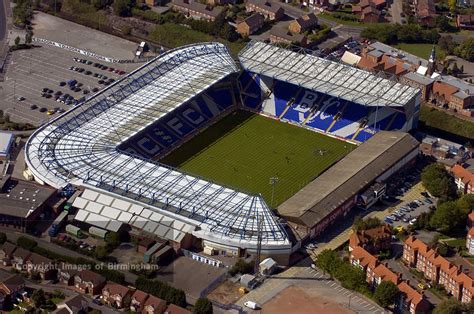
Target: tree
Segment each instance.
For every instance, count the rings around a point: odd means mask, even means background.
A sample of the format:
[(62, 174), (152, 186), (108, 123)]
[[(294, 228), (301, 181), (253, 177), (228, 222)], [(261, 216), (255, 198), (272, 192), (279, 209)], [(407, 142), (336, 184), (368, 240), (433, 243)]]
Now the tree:
[(206, 298), (200, 298), (195, 302), (193, 313), (198, 314), (212, 314), (213, 312), (213, 307), (211, 302)]
[(382, 223), (380, 219), (376, 217), (370, 217), (366, 219), (363, 219), (359, 216), (357, 216), (354, 222), (353, 227), (356, 231), (361, 230), (366, 230), (370, 229), (375, 228), (382, 225)]
[(474, 38), (468, 38), (463, 41), (455, 50), (455, 54), (464, 59), (468, 61), (474, 61)]
[(321, 269), (325, 273), (330, 273), (332, 276), (340, 261), (339, 257), (335, 251), (329, 249), (325, 249), (319, 254), (317, 259), (316, 262), (317, 267)]
[(21, 236), (17, 239), (17, 245), (23, 248), (23, 249), (30, 250), (34, 249), (37, 245), (37, 242), (31, 239)]
[(458, 44), (454, 41), (452, 36), (449, 35), (441, 37), (438, 41), (438, 45), (440, 49), (444, 51), (448, 54), (452, 54), (457, 46)]
[(114, 12), (116, 15), (124, 17), (132, 15), (131, 14), (131, 8), (133, 7), (132, 2), (131, 0), (114, 0), (113, 4), (113, 8)]
[(109, 232), (106, 234), (105, 241), (108, 247), (114, 249), (120, 245), (120, 241), (119, 234), (115, 232)]
[(456, 194), (456, 187), (454, 183), (453, 179), (444, 167), (444, 166), (436, 163), (435, 164), (431, 164), (424, 168), (421, 177), (422, 183), (429, 193), (436, 197), (454, 197)]
[(248, 274), (253, 272), (254, 270), (254, 263), (253, 261), (247, 262), (243, 259), (239, 258), (237, 261), (231, 268), (229, 271), (229, 273), (233, 276), (238, 273), (243, 274)]
[(453, 31), (454, 27), (450, 24), (449, 19), (444, 15), (438, 15), (435, 20), (436, 27), (442, 32), (449, 32)]
[(433, 314), (460, 314), (464, 312), (464, 307), (462, 303), (453, 298), (449, 298), (436, 306), (433, 311)]
[(398, 288), (393, 282), (389, 281), (384, 281), (378, 285), (375, 291), (374, 296), (374, 297), (378, 304), (379, 304), (383, 307), (387, 307), (395, 303), (397, 297), (399, 293), (399, 289)]
[(104, 259), (108, 254), (108, 253), (107, 249), (103, 246), (97, 246), (94, 253), (95, 257), (100, 260)]
[(456, 201), (456, 206), (457, 204), (458, 208), (464, 211), (469, 214), (473, 209), (474, 211), (474, 195), (472, 194), (466, 194), (464, 195)]
[(0, 232), (0, 245), (2, 245), (6, 242), (7, 238), (6, 234), (4, 232)]
[(14, 41), (15, 46), (18, 46), (19, 45), (21, 40), (19, 36), (17, 36)]
[(457, 206), (456, 202), (452, 201), (448, 201), (438, 205), (430, 220), (430, 225), (444, 233), (451, 233), (457, 230), (461, 230), (465, 224), (467, 217), (467, 212), (461, 209)]
[(25, 38), (25, 43), (29, 45), (29, 43), (30, 45), (32, 41), (33, 33), (29, 31), (27, 33), (26, 31)]
[(35, 307), (37, 308), (41, 308), (46, 302), (46, 300), (44, 292), (42, 289), (36, 289), (32, 294), (31, 298), (33, 301)]
[(448, 0), (448, 6), (452, 14), (453, 13), (454, 13), (456, 9), (456, 2), (458, 1), (454, 0)]

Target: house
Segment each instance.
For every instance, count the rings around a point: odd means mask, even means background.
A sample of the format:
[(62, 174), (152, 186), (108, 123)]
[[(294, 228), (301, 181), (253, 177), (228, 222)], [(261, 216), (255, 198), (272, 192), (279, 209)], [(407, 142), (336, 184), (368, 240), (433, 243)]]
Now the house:
[(130, 310), (137, 313), (141, 313), (144, 309), (146, 300), (148, 299), (149, 295), (146, 293), (140, 290), (135, 290), (131, 296), (130, 306)]
[(57, 309), (52, 313), (65, 314), (84, 314), (88, 312), (88, 302), (84, 297), (80, 295), (76, 295), (76, 296), (69, 297), (62, 302), (58, 304), (57, 305)]
[(452, 109), (459, 111), (470, 108), (474, 105), (474, 85), (468, 83), (460, 79), (456, 78), (452, 76), (437, 76), (433, 86), (432, 98), (436, 101), (438, 105), (445, 105)]
[(318, 20), (315, 14), (313, 13), (309, 13), (311, 14), (304, 15), (294, 20), (290, 23), (288, 27), (290, 32), (300, 34), (313, 29), (318, 26)]
[(8, 309), (11, 300), (14, 295), (24, 290), (25, 284), (24, 280), (22, 276), (17, 274), (13, 274), (3, 270), (0, 270), (0, 311)]
[(151, 295), (149, 295), (143, 307), (142, 314), (161, 314), (165, 312), (166, 308), (166, 301)]
[(77, 273), (78, 271), (76, 266), (74, 265), (64, 263), (60, 263), (58, 267), (57, 278), (60, 283), (68, 285), (74, 285), (74, 277)]
[(172, 0), (172, 9), (175, 11), (180, 12), (186, 16), (186, 17), (191, 18), (209, 21), (211, 22), (215, 20), (223, 11), (223, 7), (214, 7), (192, 0)]
[(246, 0), (245, 7), (247, 12), (254, 12), (262, 14), (266, 19), (271, 21), (276, 20), (283, 18), (285, 14), (284, 9), (280, 5), (275, 2), (271, 0)]
[(434, 81), (435, 80), (431, 78), (420, 74), (415, 72), (408, 72), (400, 77), (400, 81), (405, 84), (416, 88), (420, 89), (422, 93), (422, 100), (427, 101), (428, 101), (432, 91)]
[(383, 19), (380, 11), (376, 7), (371, 5), (366, 7), (361, 10), (360, 17), (360, 21), (364, 23), (377, 23), (382, 22)]
[(55, 266), (52, 260), (48, 258), (42, 256), (36, 253), (31, 253), (31, 254), (26, 262), (26, 267), (28, 274), (37, 273), (42, 280), (52, 280), (57, 278), (57, 271)]
[(165, 314), (191, 314), (191, 312), (183, 308), (173, 304), (170, 304), (166, 309)]
[(240, 278), (240, 283), (245, 287), (251, 289), (255, 288), (258, 283), (258, 282), (255, 276), (248, 274), (243, 274)]
[(8, 266), (11, 265), (11, 261), (13, 258), (13, 254), (17, 247), (14, 245), (8, 242), (5, 242), (0, 249), (0, 260), (4, 266)]
[(82, 270), (74, 275), (74, 286), (80, 291), (87, 294), (91, 295), (95, 295), (100, 294), (102, 289), (106, 282), (106, 279), (102, 276), (90, 270)]
[(371, 254), (361, 247), (359, 246), (355, 246), (350, 253), (350, 259), (351, 264), (363, 270), (366, 274), (366, 279), (370, 286), (374, 288), (379, 285), (382, 281), (391, 281), (395, 284), (399, 283), (401, 279), (400, 275), (393, 272), (388, 268), (386, 264), (381, 264), (376, 257)]
[(457, 15), (456, 20), (456, 26), (459, 28), (463, 29), (467, 29), (471, 30), (474, 29), (474, 15), (465, 15), (459, 14), (461, 15)]
[(409, 281), (403, 281), (397, 285), (400, 292), (400, 298), (398, 303), (397, 301), (396, 308), (401, 312), (408, 312), (412, 314), (417, 314), (430, 313), (431, 306), (429, 302), (425, 299), (423, 295), (409, 285)]
[(155, 240), (148, 238), (142, 238), (139, 242), (137, 248), (138, 253), (144, 254), (147, 250), (149, 250), (156, 242)]
[(111, 282), (107, 282), (107, 283), (103, 288), (101, 297), (104, 302), (109, 305), (115, 308), (119, 309), (123, 307), (124, 303), (124, 298), (131, 295), (132, 291), (128, 288), (119, 284)]
[(307, 45), (307, 37), (303, 34), (294, 34), (287, 30), (282, 29), (276, 26), (271, 29), (270, 34), (270, 41), (273, 43), (281, 43), (291, 45), (293, 44), (298, 45), (303, 47)]
[(365, 249), (371, 254), (377, 254), (381, 251), (390, 250), (391, 246), (391, 239), (392, 233), (391, 228), (387, 225), (383, 225), (378, 227), (366, 230), (357, 231), (351, 234), (349, 241), (349, 250), (351, 250), (357, 246), (359, 246)]
[(260, 13), (255, 13), (237, 24), (236, 31), (238, 33), (243, 37), (247, 37), (252, 34), (259, 30), (264, 24), (265, 19), (264, 18)]
[(469, 166), (464, 167), (463, 165), (456, 164), (451, 169), (451, 173), (453, 174), (455, 181), (455, 183), (459, 191), (461, 191), (466, 194), (474, 194), (474, 167), (467, 167)]
[(25, 270), (25, 266), (27, 260), (31, 254), (32, 253), (22, 248), (18, 248), (13, 252), (12, 256), (13, 256), (11, 263), (13, 268), (17, 269), (15, 270), (21, 271)]
[(471, 302), (473, 294), (473, 279), (463, 272), (462, 265), (457, 266), (438, 254), (433, 250), (428, 247), (425, 243), (412, 236), (406, 239), (403, 252), (403, 259), (409, 266), (414, 267), (419, 271), (424, 274), (424, 276), (432, 282), (443, 286), (447, 293), (451, 295), (458, 300), (464, 302)]
[(435, 22), (436, 14), (435, 5), (433, 0), (415, 0), (415, 8), (417, 20), (418, 23), (425, 26), (434, 26)]

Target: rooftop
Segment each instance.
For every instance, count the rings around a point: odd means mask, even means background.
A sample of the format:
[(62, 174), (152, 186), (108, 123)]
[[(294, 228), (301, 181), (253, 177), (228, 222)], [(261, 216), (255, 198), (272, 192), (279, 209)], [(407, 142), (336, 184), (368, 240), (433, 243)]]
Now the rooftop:
[(245, 69), (252, 72), (269, 76), (284, 81), (303, 86), (303, 87), (328, 94), (332, 96), (369, 106), (404, 106), (418, 95), (419, 90), (378, 76), (361, 69), (315, 56), (308, 51), (300, 53), (262, 42), (258, 41), (251, 41), (239, 54), (239, 59)]
[(312, 227), (353, 196), (382, 174), (407, 154), (418, 148), (419, 142), (408, 133), (381, 131), (347, 155), (334, 166), (329, 169), (307, 185), (292, 197), (278, 207), (278, 213), (294, 221)]
[[(163, 216), (170, 221), (176, 220), (199, 228), (200, 238), (240, 246), (242, 242), (248, 248), (257, 246), (257, 219), (264, 219), (263, 236), (264, 245), (286, 250), (291, 247), (286, 233), (260, 195), (249, 195), (179, 171), (150, 160), (146, 160), (117, 150), (117, 146), (203, 91), (238, 70), (226, 47), (218, 42), (191, 45), (171, 50), (159, 56), (92, 97), (85, 102), (39, 128), (29, 139), (25, 147), (26, 163), (36, 178), (54, 187), (61, 187), (69, 183), (84, 186), (95, 193), (84, 194), (73, 202), (81, 209), (75, 219), (90, 222), (98, 222), (97, 227), (115, 231), (124, 222), (140, 225), (154, 233), (161, 232), (153, 218)], [(139, 208), (140, 214), (134, 216), (129, 212)]]
[(3, 214), (15, 217), (27, 218), (32, 213), (52, 197), (56, 192), (56, 190), (47, 186), (37, 184), (33, 182), (20, 180), (19, 179), (9, 178), (5, 183), (0, 193), (0, 202), (3, 206), (0, 206), (0, 213)]

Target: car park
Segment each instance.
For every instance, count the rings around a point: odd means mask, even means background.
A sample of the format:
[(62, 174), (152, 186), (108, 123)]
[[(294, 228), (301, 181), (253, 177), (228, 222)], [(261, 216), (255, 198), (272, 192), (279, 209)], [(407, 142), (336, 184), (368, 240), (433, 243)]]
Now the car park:
[(429, 204), (433, 204), (433, 201), (429, 198), (427, 198), (423, 201), (425, 201), (425, 203)]

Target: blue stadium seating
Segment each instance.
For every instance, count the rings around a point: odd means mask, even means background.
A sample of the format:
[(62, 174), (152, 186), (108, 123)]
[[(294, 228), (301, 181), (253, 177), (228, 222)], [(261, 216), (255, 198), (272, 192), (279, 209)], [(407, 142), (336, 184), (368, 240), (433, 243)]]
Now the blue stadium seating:
[(213, 118), (221, 114), (227, 108), (234, 105), (233, 92), (231, 88), (220, 87), (222, 88), (211, 89), (206, 91), (202, 94), (197, 96), (174, 110), (168, 113), (141, 132), (119, 146), (119, 150), (134, 154), (138, 154), (147, 158), (152, 158), (180, 142), (184, 138), (204, 127)]
[(244, 106), (254, 109), (261, 109), (258, 108), (261, 104), (262, 99), (261, 98), (260, 78), (258, 75), (245, 71), (243, 71), (238, 79), (241, 90), (242, 97)]

